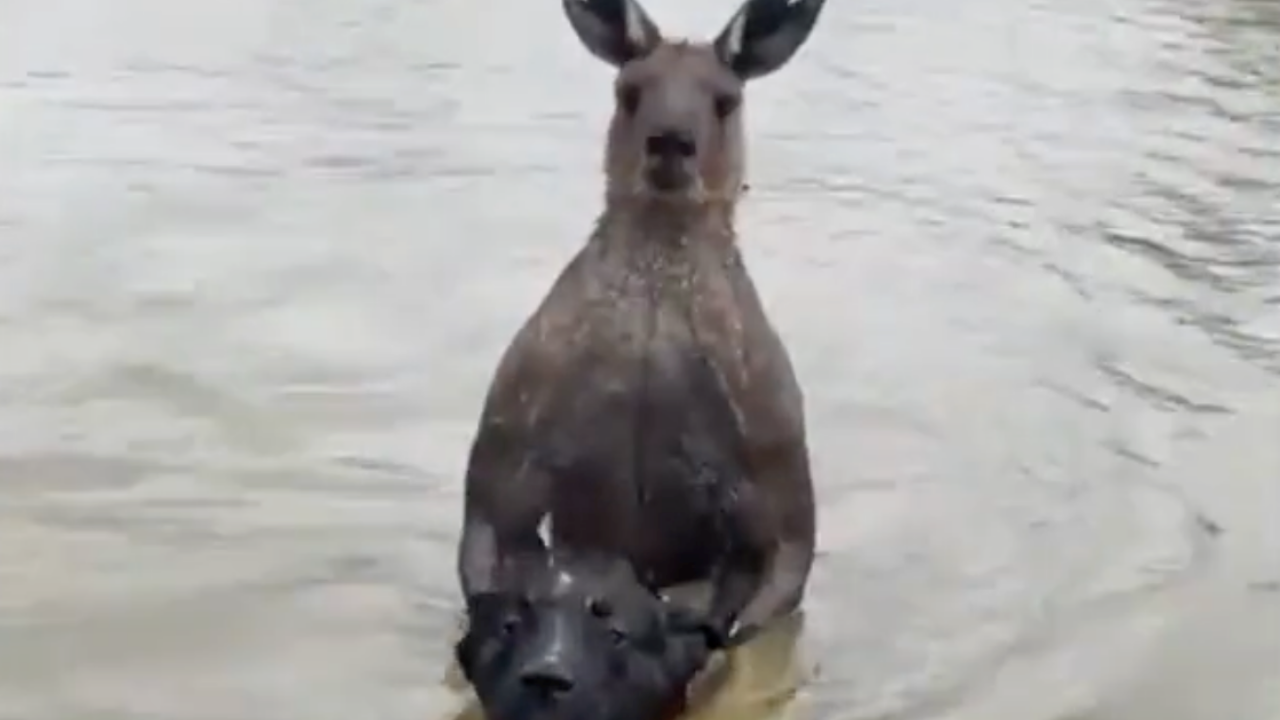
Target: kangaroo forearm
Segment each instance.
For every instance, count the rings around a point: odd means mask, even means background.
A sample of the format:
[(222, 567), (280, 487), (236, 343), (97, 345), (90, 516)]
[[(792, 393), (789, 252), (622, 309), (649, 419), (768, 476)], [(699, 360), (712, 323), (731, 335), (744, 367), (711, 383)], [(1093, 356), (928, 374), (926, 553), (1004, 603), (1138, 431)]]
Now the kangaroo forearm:
[(730, 638), (730, 644), (739, 644), (748, 640), (760, 630), (777, 619), (790, 613), (801, 604), (813, 554), (801, 544), (784, 544), (770, 559), (751, 596), (737, 616)]

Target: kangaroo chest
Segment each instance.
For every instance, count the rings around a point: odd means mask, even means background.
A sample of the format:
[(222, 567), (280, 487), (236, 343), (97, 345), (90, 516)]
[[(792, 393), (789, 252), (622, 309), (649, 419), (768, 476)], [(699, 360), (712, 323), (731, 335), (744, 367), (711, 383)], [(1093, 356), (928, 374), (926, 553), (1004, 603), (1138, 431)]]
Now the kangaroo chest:
[(660, 533), (660, 541), (632, 544), (640, 564), (659, 566), (688, 556), (691, 546), (714, 552), (721, 506), (742, 474), (742, 441), (736, 409), (726, 376), (742, 358), (724, 328), (733, 326), (727, 278), (706, 272), (691, 264), (637, 267), (597, 280), (581, 309), (579, 329), (570, 346), (563, 348), (564, 370), (554, 401), (545, 413), (545, 447), (552, 448), (549, 467), (559, 512), (607, 514), (610, 525), (630, 538)]

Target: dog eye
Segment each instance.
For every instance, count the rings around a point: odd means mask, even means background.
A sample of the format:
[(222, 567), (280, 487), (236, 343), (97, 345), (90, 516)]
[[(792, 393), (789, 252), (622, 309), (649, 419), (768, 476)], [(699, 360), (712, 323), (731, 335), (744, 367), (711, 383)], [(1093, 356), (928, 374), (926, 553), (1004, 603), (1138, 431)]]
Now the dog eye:
[(610, 635), (611, 639), (615, 645), (623, 645), (627, 642), (629, 638), (626, 632), (620, 628), (616, 627), (610, 627)]
[(503, 620), (501, 626), (501, 631), (504, 636), (509, 636), (515, 633), (519, 626), (520, 619), (519, 616), (513, 613), (506, 616)]

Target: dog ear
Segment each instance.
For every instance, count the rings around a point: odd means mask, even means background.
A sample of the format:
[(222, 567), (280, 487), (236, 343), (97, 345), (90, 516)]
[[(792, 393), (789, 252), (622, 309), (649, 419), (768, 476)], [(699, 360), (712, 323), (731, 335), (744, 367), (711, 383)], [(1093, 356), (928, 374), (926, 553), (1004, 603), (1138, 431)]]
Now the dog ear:
[(680, 683), (687, 684), (705, 665), (713, 649), (709, 641), (708, 622), (702, 613), (666, 599), (664, 603), (664, 627), (666, 638), (664, 657), (664, 664), (669, 674)]
[(471, 595), (466, 598), (467, 627), (464, 635), (455, 643), (454, 654), (460, 668), (468, 679), (472, 679), (477, 659), (486, 643), (498, 637), (503, 631), (503, 627), (518, 610), (522, 601), (521, 597), (512, 593), (502, 592), (483, 592)]
[(510, 605), (512, 596), (508, 593), (493, 591), (475, 593), (468, 596), (465, 601), (468, 619), (471, 623), (489, 618), (497, 614), (505, 607)]
[(476, 652), (476, 638), (469, 629), (466, 634), (454, 644), (454, 657), (464, 677), (470, 682), (474, 682), (474, 668)]
[(516, 593), (492, 591), (473, 594), (466, 599), (468, 626), (468, 632), (477, 629), (483, 632), (494, 631), (509, 620), (513, 614), (519, 613), (525, 602), (524, 597)]

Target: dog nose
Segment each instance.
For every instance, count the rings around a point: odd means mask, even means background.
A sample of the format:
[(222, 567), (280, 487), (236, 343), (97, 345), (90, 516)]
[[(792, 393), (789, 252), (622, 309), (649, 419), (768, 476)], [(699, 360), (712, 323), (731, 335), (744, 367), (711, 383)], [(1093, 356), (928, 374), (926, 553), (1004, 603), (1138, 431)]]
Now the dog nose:
[(521, 674), (521, 681), (525, 687), (547, 696), (563, 695), (572, 690), (574, 686), (573, 680), (563, 668), (554, 663), (540, 663), (524, 670)]
[(667, 129), (650, 135), (646, 140), (646, 153), (651, 156), (669, 158), (688, 158), (694, 156), (696, 149), (696, 144), (692, 135), (687, 132), (671, 129)]

